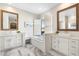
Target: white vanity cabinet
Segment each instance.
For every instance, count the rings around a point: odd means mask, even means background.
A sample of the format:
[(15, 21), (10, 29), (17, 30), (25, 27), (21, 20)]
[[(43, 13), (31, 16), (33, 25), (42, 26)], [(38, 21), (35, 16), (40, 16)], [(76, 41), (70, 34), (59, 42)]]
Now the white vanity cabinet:
[(22, 39), (22, 34), (18, 34), (16, 37), (17, 41), (16, 39), (17, 46), (21, 46), (23, 43), (23, 39), (22, 41), (23, 37)]
[(65, 55), (68, 55), (68, 40), (64, 38), (60, 37), (53, 37), (52, 40), (52, 48), (57, 51)]
[(75, 56), (79, 56), (79, 38), (77, 37), (71, 37), (59, 36), (54, 37), (53, 35), (52, 42), (52, 49), (53, 49), (63, 54), (64, 55)]
[(21, 34), (18, 34), (14, 35), (10, 35), (0, 36), (0, 50), (4, 50), (14, 48), (20, 46), (22, 46), (22, 41)]

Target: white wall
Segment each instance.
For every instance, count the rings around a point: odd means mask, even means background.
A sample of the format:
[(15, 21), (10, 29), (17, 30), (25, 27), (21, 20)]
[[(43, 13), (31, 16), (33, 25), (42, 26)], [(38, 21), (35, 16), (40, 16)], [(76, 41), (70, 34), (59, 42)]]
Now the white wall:
[(46, 25), (45, 29), (45, 33), (52, 33), (52, 29), (53, 31), (52, 26), (52, 14), (48, 12), (49, 13), (42, 14), (41, 16), (45, 21), (45, 25)]
[[(20, 14), (19, 15), (18, 21), (19, 25), (18, 23), (19, 27), (19, 31), (23, 32), (21, 33), (25, 32), (26, 34), (26, 36), (32, 36), (33, 34), (33, 26), (24, 26), (24, 21), (27, 25), (28, 23), (31, 24), (33, 23), (33, 20), (34, 14), (32, 14), (23, 10), (15, 8), (5, 4), (0, 4), (0, 9), (6, 10), (12, 12)], [(6, 31), (5, 30), (5, 32), (6, 32)]]
[[(57, 31), (57, 11), (62, 10), (62, 9), (66, 8), (74, 4), (74, 3), (71, 3), (71, 4), (70, 3), (64, 3), (63, 4), (62, 3), (49, 10), (52, 9), (45, 13), (41, 15), (44, 16), (46, 21), (47, 20), (49, 26), (47, 27), (46, 33), (55, 33)], [(46, 17), (50, 17), (50, 18), (46, 18)], [(45, 17), (45, 16), (47, 16)]]

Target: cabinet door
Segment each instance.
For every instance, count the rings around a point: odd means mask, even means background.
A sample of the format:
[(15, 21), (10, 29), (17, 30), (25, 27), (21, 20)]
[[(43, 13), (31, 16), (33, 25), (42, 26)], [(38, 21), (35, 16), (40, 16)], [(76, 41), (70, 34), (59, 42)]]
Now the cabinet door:
[(58, 39), (59, 38), (54, 38), (53, 36), (52, 41), (52, 48), (56, 50), (58, 50), (58, 44), (59, 46)]
[(17, 46), (21, 46), (22, 44), (22, 36), (23, 35), (19, 34), (16, 36), (17, 42), (16, 40)]
[(68, 55), (68, 39), (63, 38), (59, 38), (59, 51), (65, 55)]
[(4, 39), (5, 49), (9, 49), (11, 46), (10, 42), (11, 44), (11, 38), (9, 37), (4, 37), (5, 41)]
[(11, 48), (17, 47), (17, 41), (16, 36), (12, 36), (14, 37), (11, 37), (11, 43), (10, 41)]
[(46, 50), (47, 52), (51, 50), (51, 43), (52, 37), (49, 33), (48, 35), (45, 35), (45, 44)]
[(0, 51), (3, 50), (4, 50), (4, 38), (2, 37), (0, 37)]
[(9, 36), (7, 37), (5, 37), (5, 49), (8, 49), (16, 47), (17, 43), (15, 42), (17, 41), (16, 36), (11, 36), (13, 37)]
[(17, 39), (16, 44), (17, 42), (17, 46), (21, 46), (22, 44), (21, 39)]

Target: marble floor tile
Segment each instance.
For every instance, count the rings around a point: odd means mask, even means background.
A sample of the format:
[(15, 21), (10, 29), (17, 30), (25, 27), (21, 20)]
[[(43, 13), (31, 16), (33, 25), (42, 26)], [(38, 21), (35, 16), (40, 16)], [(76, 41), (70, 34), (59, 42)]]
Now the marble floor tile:
[(47, 55), (42, 52), (42, 51), (30, 44), (29, 44), (24, 47), (15, 48), (7, 51), (0, 52), (0, 55), (3, 56), (49, 56), (49, 54), (47, 54)]

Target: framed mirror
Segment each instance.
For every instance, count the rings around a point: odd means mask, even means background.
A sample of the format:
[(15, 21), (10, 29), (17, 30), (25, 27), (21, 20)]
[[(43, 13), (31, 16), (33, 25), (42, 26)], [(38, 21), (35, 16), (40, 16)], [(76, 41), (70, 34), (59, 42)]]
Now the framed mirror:
[(77, 5), (77, 4), (64, 9), (57, 12), (57, 27), (58, 31), (77, 31), (78, 29), (78, 25), (77, 27), (78, 23), (77, 24), (78, 20), (77, 17), (78, 19), (77, 14)]
[(18, 30), (18, 14), (16, 13), (11, 12), (3, 10), (1, 10), (1, 29), (4, 30)]

